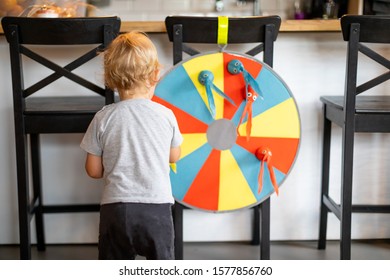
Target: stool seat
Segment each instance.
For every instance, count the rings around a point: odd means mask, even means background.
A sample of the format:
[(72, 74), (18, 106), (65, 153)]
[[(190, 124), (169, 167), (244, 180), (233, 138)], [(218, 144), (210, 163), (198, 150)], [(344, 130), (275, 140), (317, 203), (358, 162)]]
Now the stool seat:
[[(355, 132), (390, 132), (390, 96), (377, 96), (372, 95), (368, 96), (356, 96), (355, 115)], [(320, 100), (326, 107), (326, 118), (341, 126), (343, 125), (344, 103), (344, 96), (321, 96)]]
[[(24, 113), (25, 129), (26, 133), (84, 133), (96, 112), (100, 110), (105, 104), (105, 98), (98, 96), (73, 96), (71, 97), (33, 97), (26, 99), (26, 105)], [(61, 125), (57, 125), (60, 121)]]
[[(356, 101), (356, 107), (355, 113), (358, 114), (372, 113), (375, 114), (390, 114), (390, 96), (377, 96), (371, 95), (369, 96), (357, 96)], [(321, 96), (320, 98), (321, 102), (325, 103), (331, 107), (335, 107), (335, 109), (343, 110), (344, 104), (344, 96)]]
[(26, 115), (36, 115), (71, 114), (95, 114), (99, 110), (105, 105), (105, 98), (97, 96), (72, 96), (70, 97), (33, 97), (26, 100), (26, 105), (24, 113)]

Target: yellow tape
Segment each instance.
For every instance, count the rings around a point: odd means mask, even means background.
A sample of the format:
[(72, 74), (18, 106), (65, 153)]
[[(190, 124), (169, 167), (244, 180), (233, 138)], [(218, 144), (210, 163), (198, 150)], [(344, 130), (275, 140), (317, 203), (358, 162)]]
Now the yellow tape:
[(227, 45), (228, 41), (228, 23), (229, 21), (227, 16), (219, 16), (218, 19), (218, 40), (217, 38), (218, 45)]

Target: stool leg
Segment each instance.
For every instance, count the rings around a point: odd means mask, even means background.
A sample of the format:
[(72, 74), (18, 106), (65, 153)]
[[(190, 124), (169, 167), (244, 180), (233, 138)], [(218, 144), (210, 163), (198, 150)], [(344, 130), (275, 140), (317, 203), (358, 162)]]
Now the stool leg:
[(20, 259), (26, 260), (27, 259), (31, 259), (31, 252), (30, 215), (30, 211), (29, 206), (30, 200), (29, 196), (29, 192), (28, 159), (27, 136), (21, 132), (22, 130), (19, 126), (15, 126), (16, 161), (17, 165), (17, 179), (18, 195), (19, 227), (20, 249)]
[(326, 107), (324, 104), (323, 112), (324, 110), (323, 135), (323, 139), (322, 162), (321, 195), (320, 200), (320, 215), (319, 232), (318, 249), (326, 249), (327, 220), (328, 222), (328, 210), (324, 202), (324, 196), (328, 196), (329, 192), (329, 175), (330, 157), (331, 135), (331, 123), (326, 117)]
[(36, 230), (37, 238), (37, 248), (39, 251), (43, 251), (46, 249), (45, 244), (44, 225), (42, 204), (43, 206), (42, 195), (41, 173), (40, 146), (40, 141), (39, 134), (30, 134), (31, 154), (32, 176), (33, 184), (34, 196), (37, 200), (37, 203), (35, 213)]
[(259, 245), (260, 243), (260, 207), (261, 206), (257, 205), (251, 209), (253, 209), (253, 233), (251, 245)]
[(174, 225), (175, 237), (174, 241), (175, 245), (175, 259), (178, 260), (183, 260), (183, 207), (180, 203), (176, 203), (173, 207), (173, 215)]
[(354, 129), (346, 125), (343, 129), (343, 153), (342, 158), (341, 199), (340, 237), (340, 259), (351, 259), (351, 236), (352, 202), (352, 188), (353, 166), (354, 137)]
[(270, 198), (267, 198), (265, 201), (260, 204), (260, 218), (261, 222), (260, 235), (260, 259), (263, 260), (270, 260)]

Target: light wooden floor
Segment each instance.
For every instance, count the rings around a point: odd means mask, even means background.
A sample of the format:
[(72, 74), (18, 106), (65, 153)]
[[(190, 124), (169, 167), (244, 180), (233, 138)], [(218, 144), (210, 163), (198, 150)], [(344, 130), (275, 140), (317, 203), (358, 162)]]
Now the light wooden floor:
[[(246, 260), (259, 259), (260, 253), (259, 246), (254, 246), (245, 242), (220, 242), (214, 243), (209, 242), (205, 243), (184, 243), (184, 260)], [(327, 241), (327, 250), (318, 250), (317, 245), (315, 241), (275, 241), (271, 243), (271, 260), (335, 260), (339, 259), (339, 241)], [(32, 259), (41, 260), (95, 260), (97, 257), (97, 245), (48, 245), (46, 251), (42, 252), (38, 252), (34, 246), (32, 249)], [(388, 240), (379, 240), (353, 241), (352, 248), (352, 259), (357, 260), (390, 260), (390, 239)], [(19, 247), (15, 245), (0, 245), (0, 260), (12, 260), (19, 259)]]

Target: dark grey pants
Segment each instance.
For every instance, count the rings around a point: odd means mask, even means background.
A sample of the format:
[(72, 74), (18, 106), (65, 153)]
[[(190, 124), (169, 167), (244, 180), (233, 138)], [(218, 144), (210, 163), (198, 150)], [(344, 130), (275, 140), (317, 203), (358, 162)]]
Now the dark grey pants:
[(147, 259), (153, 260), (174, 259), (174, 232), (172, 216), (171, 204), (155, 204), (133, 203), (114, 203), (112, 204), (105, 204), (101, 206), (100, 214), (99, 237), (99, 259), (108, 259), (115, 260), (134, 259), (138, 255), (143, 256)]

